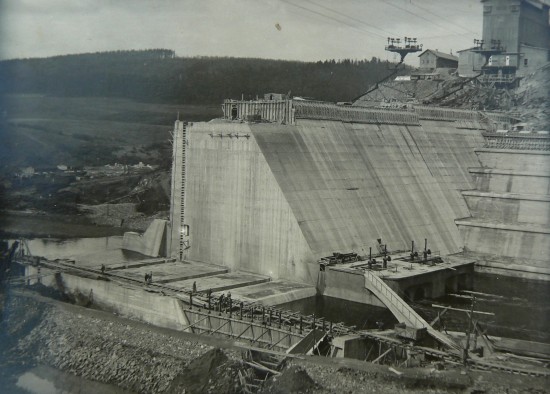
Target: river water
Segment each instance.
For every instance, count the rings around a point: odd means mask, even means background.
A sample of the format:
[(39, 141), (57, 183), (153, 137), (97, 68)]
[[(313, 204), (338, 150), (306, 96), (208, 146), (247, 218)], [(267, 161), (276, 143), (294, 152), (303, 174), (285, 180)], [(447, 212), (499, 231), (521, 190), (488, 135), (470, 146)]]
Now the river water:
[(131, 392), (121, 389), (115, 386), (89, 380), (85, 379), (45, 366), (40, 365), (23, 373), (18, 377), (16, 382), (9, 387), (9, 391), (5, 392), (16, 393), (47, 394), (94, 394), (98, 393), (107, 394), (131, 394)]
[[(550, 284), (546, 282), (507, 277), (491, 274), (475, 273), (474, 278), (474, 291), (486, 294), (476, 296), (475, 310), (494, 313), (494, 316), (475, 315), (482, 327), (487, 328), (490, 335), (522, 339), (550, 343)], [(321, 317), (334, 322), (343, 322), (348, 325), (354, 325), (358, 328), (377, 328), (377, 322), (382, 322), (385, 328), (390, 328), (397, 322), (391, 313), (386, 309), (328, 297), (317, 296), (284, 304), (278, 307)], [(451, 296), (447, 296), (434, 300), (427, 300), (417, 303), (409, 303), (428, 321), (433, 320), (442, 309), (432, 307), (433, 304), (470, 310), (472, 300)], [(468, 323), (466, 312), (448, 311), (442, 319), (448, 331), (465, 331)]]
[[(147, 257), (138, 253), (130, 251), (122, 250), (122, 236), (108, 236), (110, 237), (90, 238), (81, 238), (61, 239), (45, 238), (26, 240), (26, 243), (30, 252), (34, 256), (40, 256), (49, 259), (73, 259), (78, 261), (79, 265), (99, 268), (101, 264), (108, 265), (145, 259)], [(10, 246), (13, 241), (13, 239), (9, 241)]]

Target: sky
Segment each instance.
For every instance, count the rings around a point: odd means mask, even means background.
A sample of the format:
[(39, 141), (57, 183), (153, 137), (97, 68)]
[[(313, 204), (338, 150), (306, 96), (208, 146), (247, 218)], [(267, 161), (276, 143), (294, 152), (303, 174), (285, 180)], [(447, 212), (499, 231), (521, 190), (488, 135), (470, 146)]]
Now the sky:
[[(78, 53), (133, 49), (162, 48), (175, 50), (177, 56), (230, 56), (313, 61), (331, 59), (369, 59), (375, 56), (384, 60), (395, 60), (397, 56), (384, 50), (388, 37), (415, 37), (424, 45), (424, 49), (436, 49), (448, 53), (471, 47), (475, 38), (481, 38), (482, 6), (479, 0), (0, 0), (0, 59), (39, 57)], [(418, 56), (408, 55), (407, 64), (418, 65)]]

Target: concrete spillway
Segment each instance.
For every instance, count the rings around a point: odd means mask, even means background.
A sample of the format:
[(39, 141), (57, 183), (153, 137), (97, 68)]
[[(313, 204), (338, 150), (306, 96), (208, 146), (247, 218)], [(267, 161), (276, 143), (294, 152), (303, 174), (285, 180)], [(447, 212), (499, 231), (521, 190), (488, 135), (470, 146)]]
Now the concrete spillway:
[[(171, 251), (173, 256), (225, 265), (231, 268), (315, 284), (318, 277), (317, 259), (338, 250), (367, 250), (380, 238), (392, 249), (407, 249), (412, 239), (419, 243), (426, 239), (443, 254), (458, 252), (463, 243), (454, 220), (470, 214), (460, 190), (475, 188), (468, 168), (481, 166), (473, 150), (483, 145), (482, 126), (475, 112), (443, 110), (439, 113), (426, 109), (418, 113), (331, 109), (327, 116), (307, 106), (293, 109), (295, 116), (288, 124), (221, 120), (176, 127), (175, 140), (183, 141), (180, 146), (184, 154), (176, 150), (173, 198), (174, 213), (172, 223)], [(184, 223), (190, 226), (190, 234), (183, 239), (190, 246), (187, 250), (178, 249)], [(351, 117), (357, 121), (346, 121), (345, 116)]]

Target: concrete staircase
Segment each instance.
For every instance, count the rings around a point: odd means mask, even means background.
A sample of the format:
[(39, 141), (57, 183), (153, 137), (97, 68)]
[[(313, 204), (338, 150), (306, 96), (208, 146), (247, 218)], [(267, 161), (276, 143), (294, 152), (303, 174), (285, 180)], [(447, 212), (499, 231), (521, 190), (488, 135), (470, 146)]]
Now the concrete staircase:
[(438, 341), (453, 350), (460, 350), (459, 346), (450, 338), (436, 330), (417, 313), (375, 273), (372, 271), (365, 271), (364, 275), (365, 279), (365, 288), (373, 293), (389, 309), (399, 322), (403, 322), (408, 326), (416, 328), (426, 328), (429, 334)]

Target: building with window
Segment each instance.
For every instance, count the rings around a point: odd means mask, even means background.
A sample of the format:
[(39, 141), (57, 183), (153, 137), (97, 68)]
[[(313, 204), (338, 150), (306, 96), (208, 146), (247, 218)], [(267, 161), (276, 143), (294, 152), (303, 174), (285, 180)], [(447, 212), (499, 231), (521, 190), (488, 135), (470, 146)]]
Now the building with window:
[(458, 58), (454, 55), (441, 52), (437, 50), (427, 49), (419, 55), (420, 60), (420, 64), (419, 68), (422, 70), (426, 70), (433, 71), (438, 68), (458, 68)]
[(481, 0), (483, 7), (483, 40), (484, 50), (496, 44), (502, 49), (487, 58), (486, 74), (504, 74), (520, 76), (526, 75), (550, 60), (550, 0)]

